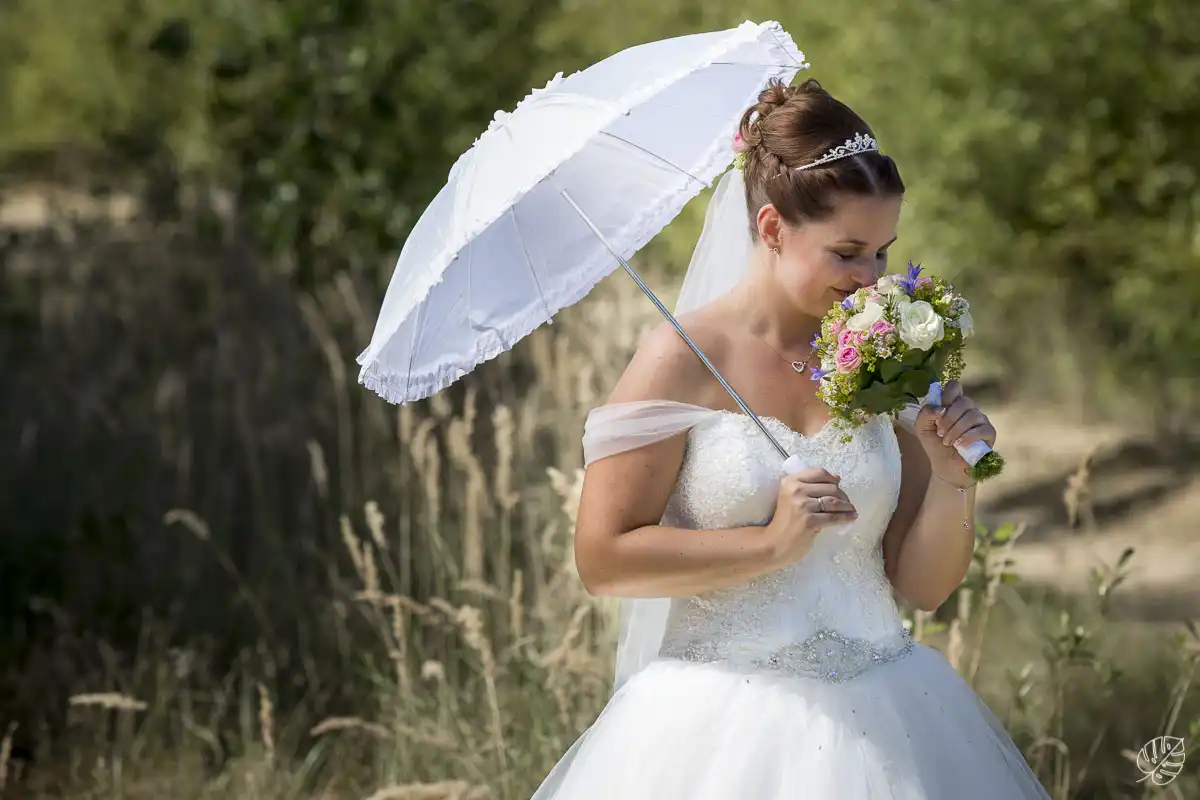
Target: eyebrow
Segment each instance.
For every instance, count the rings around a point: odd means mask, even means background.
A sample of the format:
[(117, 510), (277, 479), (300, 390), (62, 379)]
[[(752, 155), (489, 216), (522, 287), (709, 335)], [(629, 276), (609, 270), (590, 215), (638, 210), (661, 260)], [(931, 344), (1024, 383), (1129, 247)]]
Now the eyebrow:
[[(853, 239), (848, 239), (837, 242), (837, 244), (849, 244), (862, 247), (866, 247), (869, 243), (861, 240)], [(899, 235), (896, 235), (882, 247), (888, 247), (897, 241)]]

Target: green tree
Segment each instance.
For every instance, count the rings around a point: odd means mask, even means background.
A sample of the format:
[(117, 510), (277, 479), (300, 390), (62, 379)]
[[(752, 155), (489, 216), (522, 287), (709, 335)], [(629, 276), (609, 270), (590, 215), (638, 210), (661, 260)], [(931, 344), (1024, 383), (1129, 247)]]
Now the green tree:
[[(1079, 400), (1083, 407), (1119, 408), (1131, 399), (1166, 423), (1197, 409), (1200, 296), (1200, 152), (1193, 146), (1200, 132), (1200, 8), (1191, 0), (1084, 0), (936, 2), (932, 0), (852, 0), (834, 5), (806, 0), (784, 6), (755, 0), (731, 6), (668, 0), (643, 14), (632, 0), (581, 0), (546, 27), (571, 49), (594, 56), (650, 39), (734, 25), (744, 19), (780, 19), (813, 64), (808, 73), (867, 116), (887, 152), (897, 157), (909, 188), (898, 259), (909, 257), (952, 279), (974, 300), (982, 350), (1014, 376), (1018, 386)], [(677, 263), (684, 263), (703, 211), (691, 208), (665, 239)]]
[(530, 0), (408, 0), (298, 0), (284, 4), (257, 4), (253, 14), (237, 11), (240, 22), (215, 69), (219, 78), (214, 109), (216, 138), (224, 156), (228, 180), (238, 187), (252, 226), (266, 250), (297, 270), (304, 284), (336, 269), (363, 267), (382, 283), (388, 276), (403, 238), (443, 182), (452, 159), (467, 148), (495, 110), (514, 105), (533, 83), (538, 50), (529, 33), (553, 7)]
[(1200, 154), (1193, 145), (1200, 133), (1200, 11), (1190, 0), (1009, 3), (983, 0), (970, 3), (898, 2), (872, 5), (872, 24), (840, 28), (832, 52), (854, 53), (844, 93), (879, 126), (885, 148), (896, 154), (912, 190), (910, 200), (916, 248), (934, 270), (958, 271), (975, 301), (984, 342), (1013, 372), (1091, 403), (1123, 398), (1155, 401), (1144, 406), (1166, 418), (1197, 408), (1200, 293)]

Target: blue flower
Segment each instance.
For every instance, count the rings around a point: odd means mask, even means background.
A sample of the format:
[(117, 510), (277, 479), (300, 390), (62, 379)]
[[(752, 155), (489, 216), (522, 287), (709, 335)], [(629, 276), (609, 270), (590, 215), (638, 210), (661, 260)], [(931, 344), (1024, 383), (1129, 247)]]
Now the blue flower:
[(814, 368), (810, 368), (811, 372), (810, 379), (812, 381), (819, 381), (828, 373), (820, 368), (812, 367)]
[(906, 293), (910, 296), (914, 294), (916, 286), (916, 282), (922, 269), (920, 265), (913, 265), (911, 262), (908, 264), (906, 277), (902, 278), (898, 281), (898, 285), (902, 287)]
[(853, 310), (855, 302), (853, 295), (843, 300), (840, 305), (842, 309), (849, 310)]
[(810, 342), (810, 347), (814, 348), (814, 349), (818, 347), (820, 342), (820, 334), (819, 332), (815, 334)]

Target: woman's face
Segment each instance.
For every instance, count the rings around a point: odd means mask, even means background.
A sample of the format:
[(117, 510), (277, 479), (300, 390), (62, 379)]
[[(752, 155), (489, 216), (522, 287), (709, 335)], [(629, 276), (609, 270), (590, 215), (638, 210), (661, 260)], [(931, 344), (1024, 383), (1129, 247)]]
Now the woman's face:
[(758, 214), (759, 236), (768, 248), (778, 247), (779, 255), (768, 253), (767, 261), (781, 290), (788, 294), (798, 309), (812, 316), (821, 317), (857, 289), (874, 284), (886, 270), (888, 249), (896, 239), (902, 196), (846, 195), (835, 203), (835, 213), (825, 220), (793, 226), (785, 222), (773, 206), (765, 206)]

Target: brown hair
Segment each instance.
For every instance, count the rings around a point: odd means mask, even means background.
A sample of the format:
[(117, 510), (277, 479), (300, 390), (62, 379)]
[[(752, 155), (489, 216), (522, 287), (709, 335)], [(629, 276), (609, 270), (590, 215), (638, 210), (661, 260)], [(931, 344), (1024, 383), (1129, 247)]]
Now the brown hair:
[(773, 204), (786, 221), (794, 225), (825, 219), (833, 213), (837, 194), (882, 195), (904, 194), (905, 188), (894, 160), (890, 157), (874, 151), (846, 157), (804, 170), (795, 168), (811, 163), (858, 134), (875, 135), (863, 119), (846, 105), (832, 96), (816, 80), (810, 79), (795, 87), (788, 87), (776, 79), (761, 92), (757, 103), (744, 113), (739, 131), (747, 147), (744, 165), (747, 203), (754, 235), (757, 240), (756, 214), (764, 205)]

